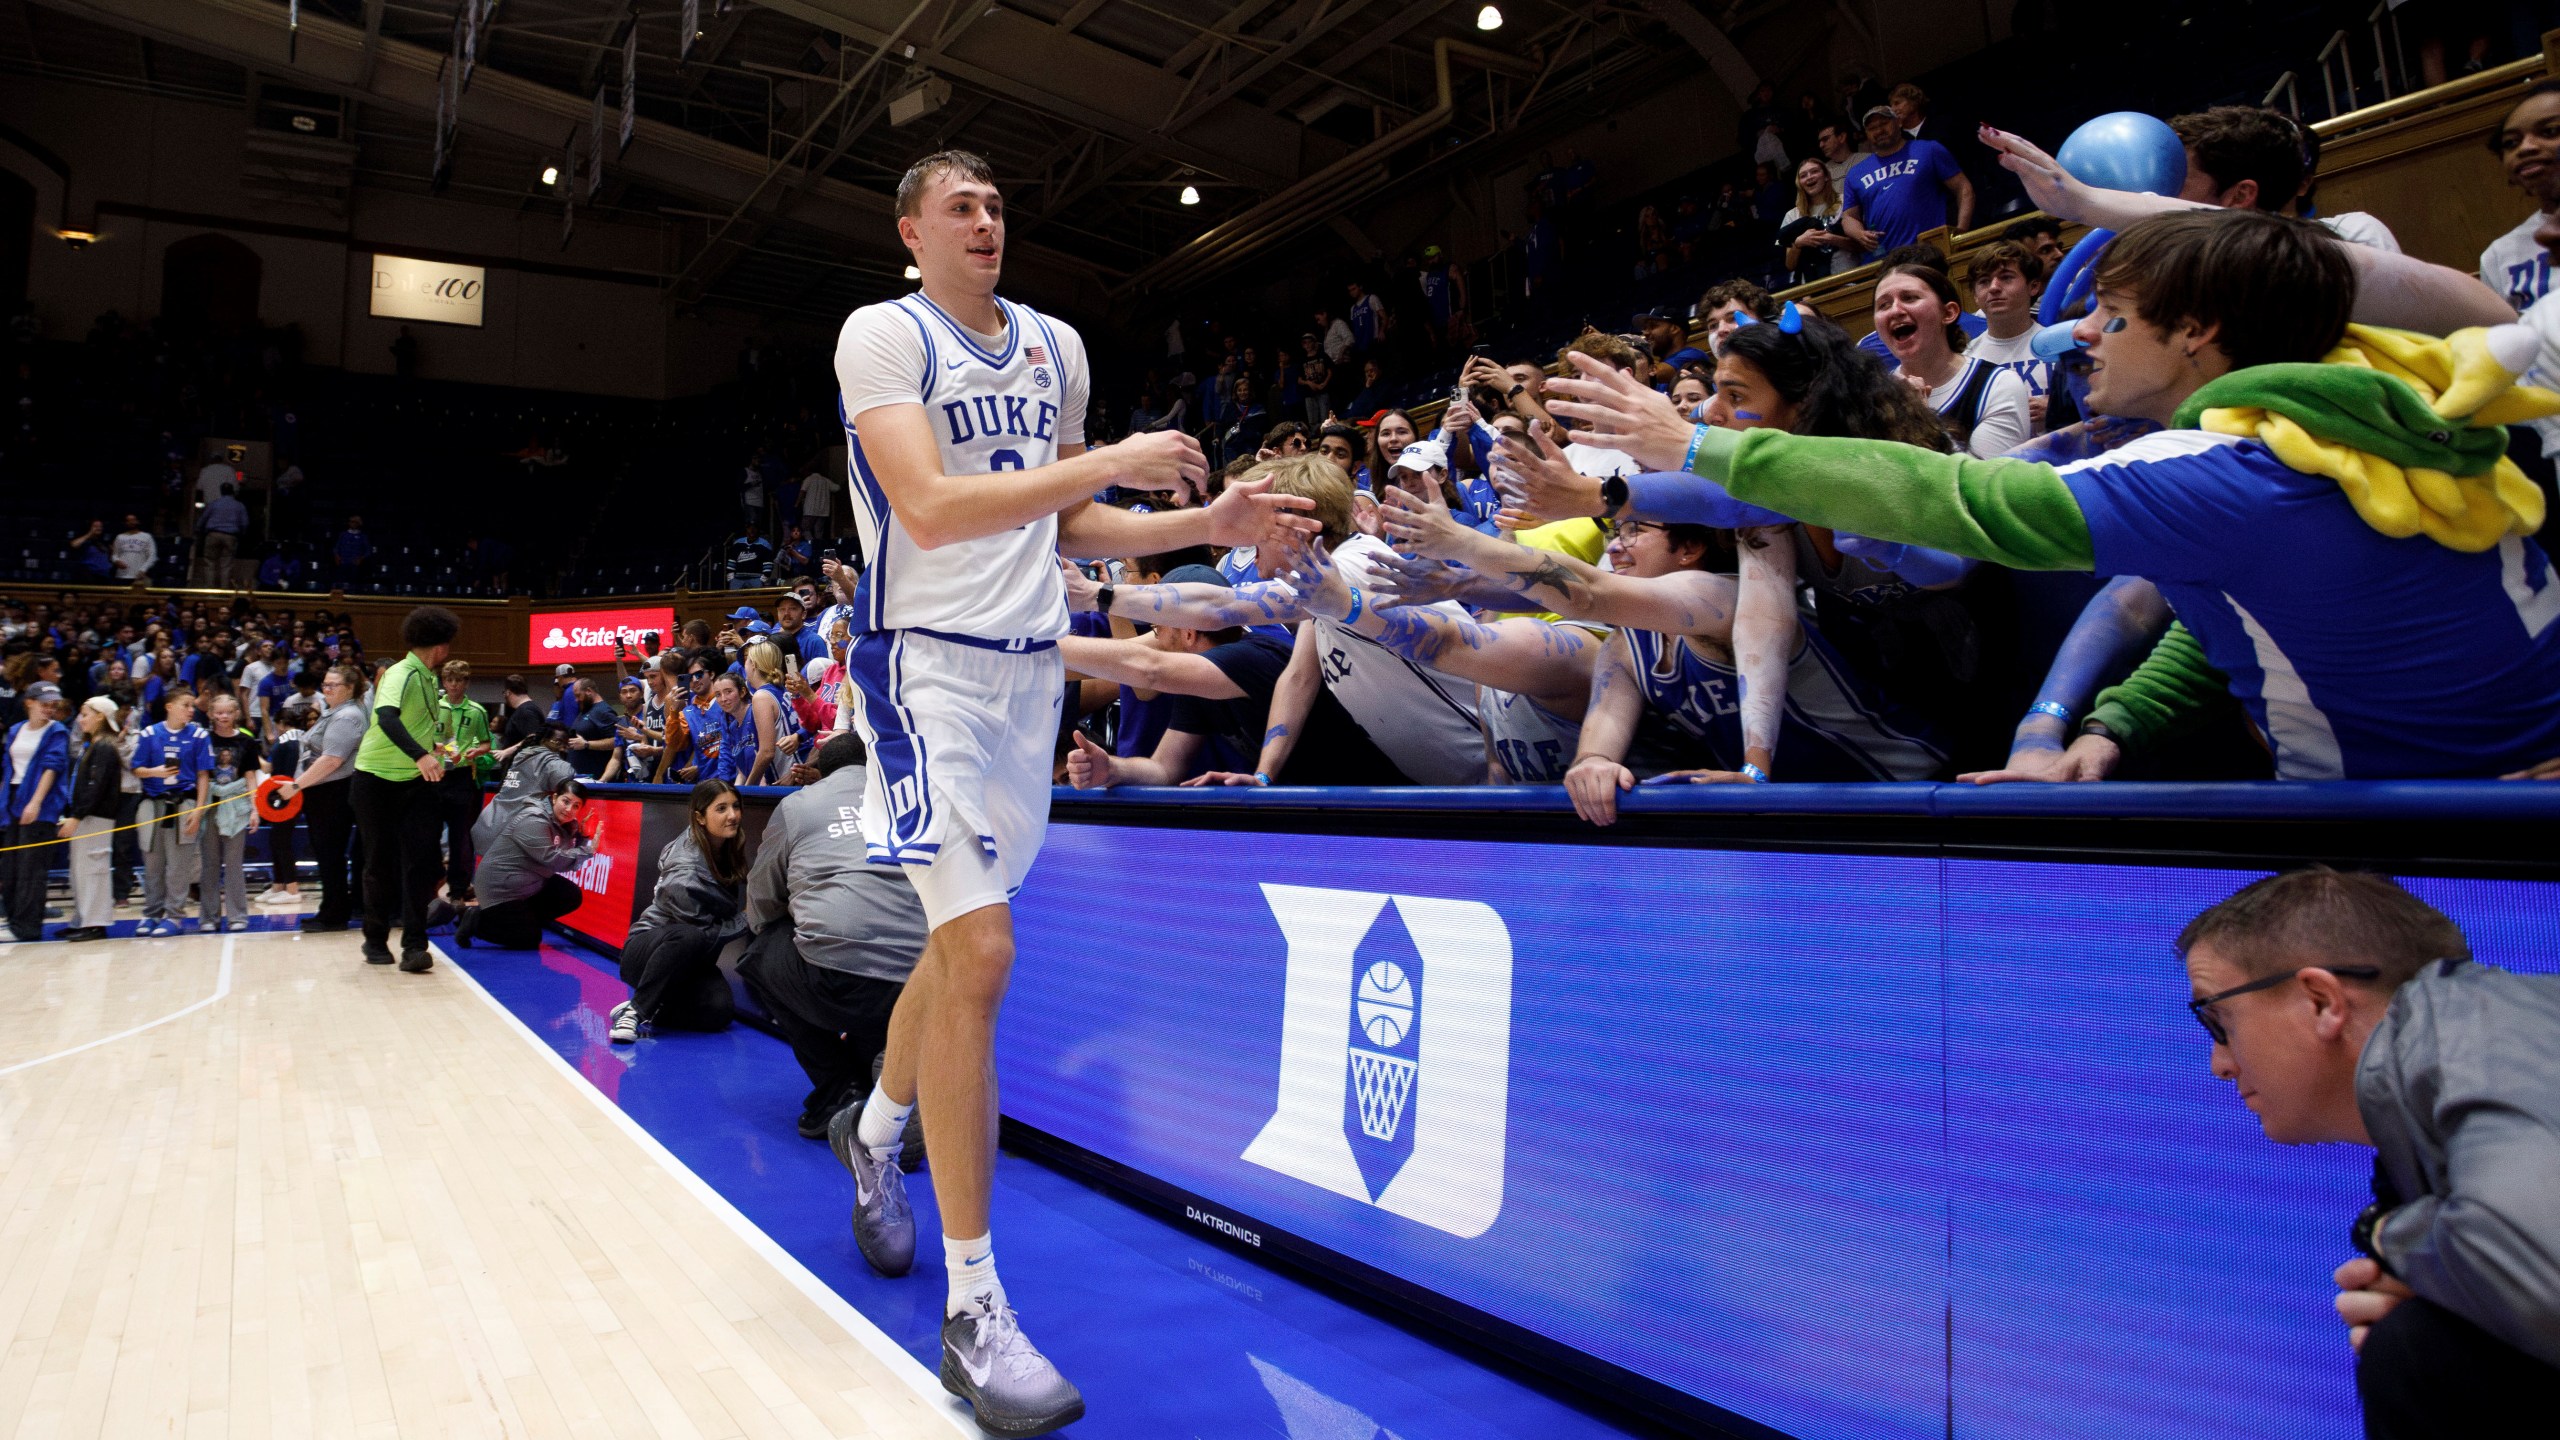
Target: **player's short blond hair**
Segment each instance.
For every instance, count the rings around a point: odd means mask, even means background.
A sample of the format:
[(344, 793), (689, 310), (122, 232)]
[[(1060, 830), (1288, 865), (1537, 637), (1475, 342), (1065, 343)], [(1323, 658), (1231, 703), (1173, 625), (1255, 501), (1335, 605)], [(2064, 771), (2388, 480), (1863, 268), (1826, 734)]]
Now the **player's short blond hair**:
[(1308, 498), (1314, 502), (1313, 516), (1323, 527), (1322, 539), (1329, 546), (1337, 545), (1353, 533), (1354, 488), (1350, 478), (1334, 463), (1314, 454), (1272, 460), (1255, 466), (1242, 480), (1271, 479), (1273, 493)]
[(948, 148), (918, 159), (905, 173), (896, 189), (896, 207), (898, 216), (912, 218), (921, 214), (925, 189), (935, 180), (949, 176), (992, 186), (997, 182), (990, 162), (973, 152)]

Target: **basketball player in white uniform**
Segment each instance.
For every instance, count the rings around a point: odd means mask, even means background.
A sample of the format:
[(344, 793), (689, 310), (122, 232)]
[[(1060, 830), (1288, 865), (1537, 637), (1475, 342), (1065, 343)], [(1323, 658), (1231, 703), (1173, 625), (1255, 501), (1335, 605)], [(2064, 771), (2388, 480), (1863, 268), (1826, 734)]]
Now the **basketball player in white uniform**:
[(897, 229), (922, 275), (919, 293), (856, 311), (844, 325), (835, 359), (849, 441), (853, 510), (870, 564), (856, 591), (846, 691), (872, 758), (861, 821), (871, 855), (906, 867), (932, 929), (928, 946), (893, 1015), (883, 1074), (867, 1099), (833, 1117), (829, 1140), (856, 1180), (853, 1232), (865, 1259), (887, 1276), (912, 1266), (915, 1228), (895, 1159), (905, 1123), (921, 1094), (935, 1114), (932, 1168), (949, 1283), (940, 1377), (973, 1406), (982, 1429), (1009, 1436), (1042, 1435), (1083, 1415), (1082, 1396), (1022, 1334), (993, 1265), (988, 1217), (996, 1120), (991, 1037), (1015, 954), (1009, 906), (1044, 838), (1063, 672), (1054, 642), (1069, 629), (1057, 559), (1153, 554), (1194, 545), (1272, 543), (1296, 524), (1267, 486), (1231, 485), (1213, 505), (1140, 515), (1090, 502), (1111, 486), (1192, 496), (1208, 471), (1198, 444), (1179, 432), (1147, 433), (1089, 453), (1083, 444), (1089, 385), (1084, 347), (1073, 328), (995, 295), (1005, 241), (1002, 200), (984, 159), (948, 150), (918, 161), (899, 184)]

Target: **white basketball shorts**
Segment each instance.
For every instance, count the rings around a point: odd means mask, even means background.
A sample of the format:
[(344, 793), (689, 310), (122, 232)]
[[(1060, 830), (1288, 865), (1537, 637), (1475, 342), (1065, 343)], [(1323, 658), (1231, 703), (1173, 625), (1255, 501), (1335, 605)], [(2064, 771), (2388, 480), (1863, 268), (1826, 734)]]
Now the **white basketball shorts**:
[(1026, 652), (906, 629), (857, 635), (847, 657), (855, 722), (870, 751), (862, 820), (869, 860), (906, 866), (930, 926), (936, 927), (976, 909), (1007, 903), (1018, 890), (1045, 838), (1065, 671), (1054, 644)]

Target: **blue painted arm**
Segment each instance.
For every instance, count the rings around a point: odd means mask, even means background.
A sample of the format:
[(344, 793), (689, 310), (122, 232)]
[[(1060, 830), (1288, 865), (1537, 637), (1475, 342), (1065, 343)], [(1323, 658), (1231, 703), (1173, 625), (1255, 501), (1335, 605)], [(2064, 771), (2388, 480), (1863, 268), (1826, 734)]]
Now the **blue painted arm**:
[(1791, 524), (1791, 517), (1731, 498), (1719, 482), (1689, 472), (1649, 472), (1627, 477), (1629, 500), (1621, 517), (1663, 523), (1699, 524), (1720, 529)]
[(1879, 541), (1845, 533), (1836, 533), (1835, 542), (1842, 553), (1856, 556), (1892, 573), (1908, 583), (1925, 589), (1949, 585), (1965, 578), (1978, 562), (1973, 559), (1915, 544)]
[(2014, 749), (2060, 749), (2068, 744), (2073, 721), (2085, 717), (2099, 689), (2126, 674), (2145, 657), (2168, 627), (2174, 615), (2154, 584), (2138, 577), (2116, 577), (2092, 597), (2058, 651), (2037, 696), (2036, 704), (2067, 710), (2070, 720), (2044, 709), (2031, 710), (2017, 728)]

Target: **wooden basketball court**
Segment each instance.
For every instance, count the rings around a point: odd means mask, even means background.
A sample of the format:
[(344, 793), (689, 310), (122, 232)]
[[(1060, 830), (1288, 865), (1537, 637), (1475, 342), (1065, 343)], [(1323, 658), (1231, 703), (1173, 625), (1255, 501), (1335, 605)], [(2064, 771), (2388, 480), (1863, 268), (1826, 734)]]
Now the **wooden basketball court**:
[(935, 1380), (622, 1119), (449, 962), (420, 977), (364, 964), (353, 933), (0, 946), (0, 1322), (0, 1434), (63, 1436), (952, 1436), (976, 1431), (942, 1402)]

